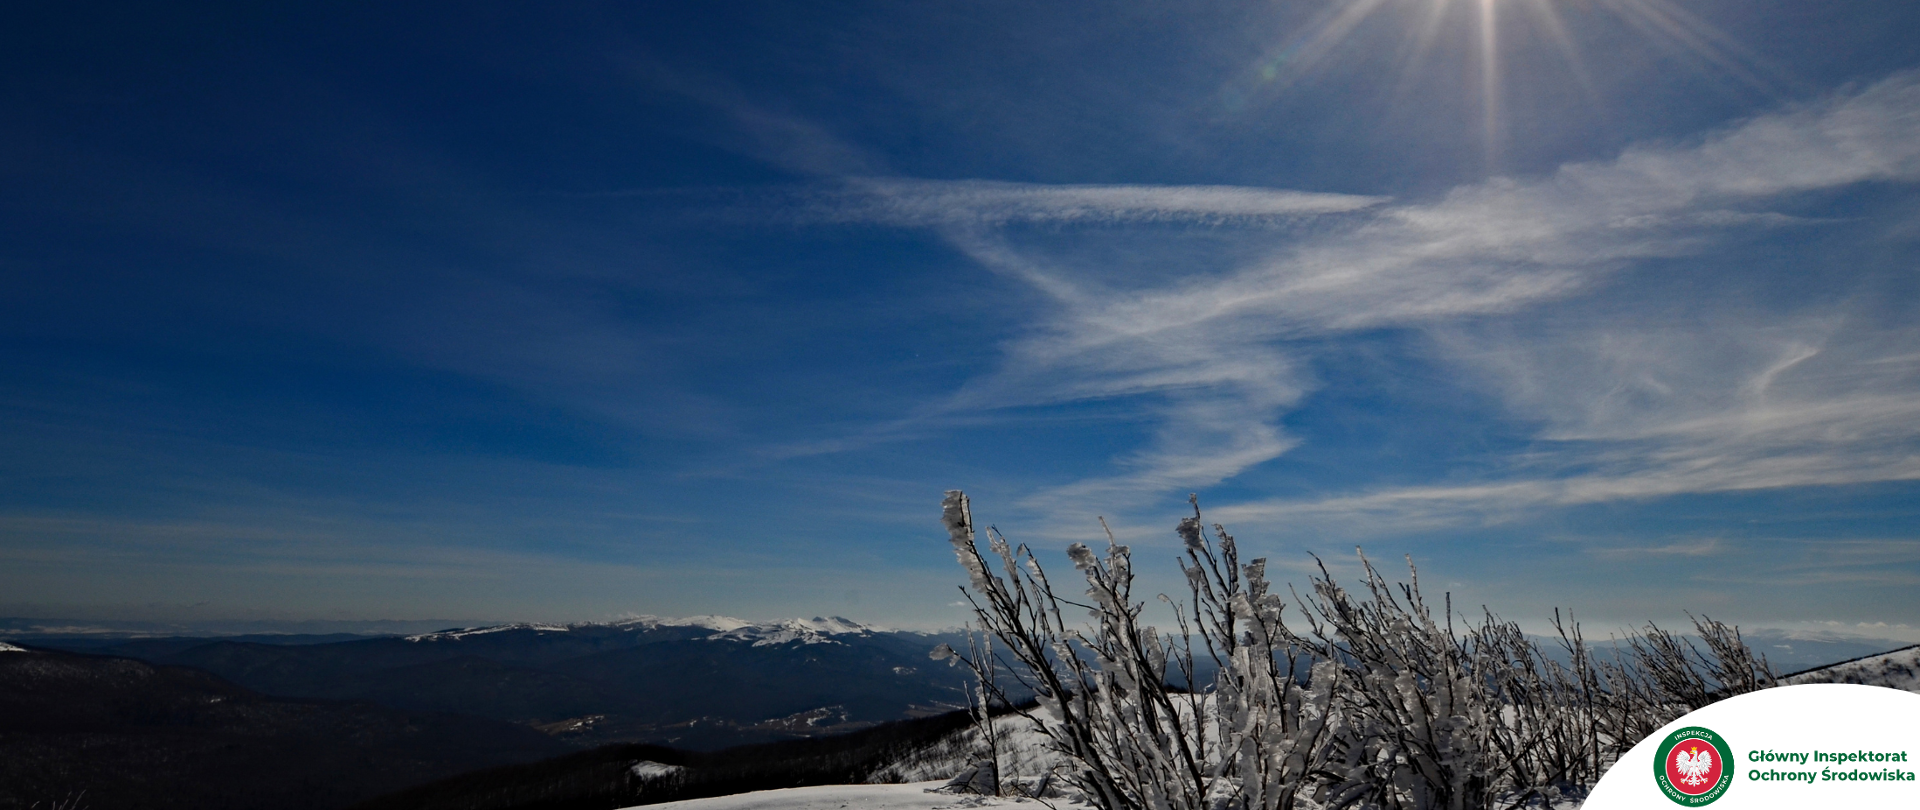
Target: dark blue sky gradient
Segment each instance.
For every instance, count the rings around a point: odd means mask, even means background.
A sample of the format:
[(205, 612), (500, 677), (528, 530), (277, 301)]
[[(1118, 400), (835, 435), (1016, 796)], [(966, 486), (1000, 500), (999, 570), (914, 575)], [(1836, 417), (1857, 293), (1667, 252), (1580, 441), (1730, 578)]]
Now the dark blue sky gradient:
[(12, 4), (0, 18), (0, 615), (168, 620), (593, 619), (628, 614), (828, 615), (911, 626), (955, 624), (952, 563), (936, 522), (941, 490), (966, 487), (982, 517), (1039, 546), (1097, 537), (1100, 514), (1151, 563), (1149, 590), (1177, 587), (1160, 567), (1191, 490), (1280, 570), (1303, 571), (1310, 548), (1346, 567), (1354, 544), (1387, 561), (1408, 552), (1463, 598), (1532, 623), (1562, 605), (1605, 625), (1707, 612), (1748, 624), (1920, 640), (1920, 410), (1920, 288), (1920, 159), (1900, 144), (1920, 129), (1920, 6), (1905, 2), (1496, 0), (1493, 61), (1477, 2), (1330, 0), (1072, 7), (1025, 3), (433, 4), (273, 7), (256, 4)]

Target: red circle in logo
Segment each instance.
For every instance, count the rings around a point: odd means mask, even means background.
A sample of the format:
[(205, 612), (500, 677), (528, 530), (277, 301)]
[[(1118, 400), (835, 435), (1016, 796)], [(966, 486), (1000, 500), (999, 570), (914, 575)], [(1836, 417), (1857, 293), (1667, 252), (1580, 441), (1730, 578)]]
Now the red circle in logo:
[(1664, 764), (1667, 778), (1674, 789), (1691, 796), (1706, 793), (1719, 783), (1724, 764), (1714, 746), (1705, 740), (1694, 739), (1678, 743), (1671, 749)]

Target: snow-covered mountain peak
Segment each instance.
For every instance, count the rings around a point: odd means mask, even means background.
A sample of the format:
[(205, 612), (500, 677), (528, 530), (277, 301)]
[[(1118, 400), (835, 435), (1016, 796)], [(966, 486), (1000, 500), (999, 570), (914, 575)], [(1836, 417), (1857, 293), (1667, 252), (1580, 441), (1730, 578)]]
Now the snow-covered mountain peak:
[(791, 643), (816, 644), (834, 644), (843, 643), (832, 637), (846, 635), (865, 636), (881, 630), (840, 617), (816, 617), (812, 619), (789, 619), (748, 625), (709, 636), (707, 640), (717, 640), (749, 642), (754, 646), (765, 646)]
[(821, 632), (832, 633), (854, 633), (861, 634), (873, 632), (879, 629), (872, 626), (866, 625), (841, 617), (834, 616), (825, 618), (817, 617), (810, 620), (795, 620)]

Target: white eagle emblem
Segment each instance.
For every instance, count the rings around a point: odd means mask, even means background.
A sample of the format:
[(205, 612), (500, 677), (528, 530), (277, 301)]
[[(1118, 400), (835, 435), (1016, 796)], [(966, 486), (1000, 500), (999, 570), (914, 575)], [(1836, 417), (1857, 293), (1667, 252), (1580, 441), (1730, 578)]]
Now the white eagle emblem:
[(1675, 754), (1674, 767), (1683, 777), (1680, 781), (1692, 786), (1706, 784), (1708, 772), (1712, 770), (1714, 763), (1711, 749), (1701, 748), (1690, 752), (1681, 750)]

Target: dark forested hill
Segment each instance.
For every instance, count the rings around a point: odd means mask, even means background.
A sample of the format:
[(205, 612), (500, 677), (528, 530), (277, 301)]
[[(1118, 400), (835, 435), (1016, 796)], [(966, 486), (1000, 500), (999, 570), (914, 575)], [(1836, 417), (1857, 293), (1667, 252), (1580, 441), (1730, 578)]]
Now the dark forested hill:
[(566, 752), (570, 747), (531, 728), (476, 717), (395, 710), (371, 704), (267, 697), (205, 672), (114, 657), (29, 649), (0, 652), (0, 808), (49, 807), (60, 801), (116, 810), (213, 810), (272, 807), (281, 810), (337, 808), (372, 796), (473, 769), (542, 759)]

